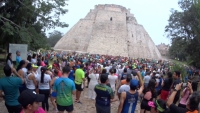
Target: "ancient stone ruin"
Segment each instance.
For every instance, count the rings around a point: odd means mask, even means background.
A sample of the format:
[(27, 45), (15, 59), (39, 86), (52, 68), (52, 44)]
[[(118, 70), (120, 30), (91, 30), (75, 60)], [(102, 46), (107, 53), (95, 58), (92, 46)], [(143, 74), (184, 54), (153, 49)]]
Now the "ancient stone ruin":
[(72, 51), (76, 51), (89, 53), (94, 54), (100, 54), (118, 56), (127, 56), (135, 58), (151, 58), (160, 59), (161, 55), (151, 38), (146, 31), (142, 25), (138, 24), (133, 14), (130, 13), (130, 9), (125, 9), (127, 8), (117, 5), (109, 5), (96, 5), (94, 9), (89, 12), (84, 19), (80, 19), (65, 35), (65, 36), (60, 39), (55, 46), (53, 50)]

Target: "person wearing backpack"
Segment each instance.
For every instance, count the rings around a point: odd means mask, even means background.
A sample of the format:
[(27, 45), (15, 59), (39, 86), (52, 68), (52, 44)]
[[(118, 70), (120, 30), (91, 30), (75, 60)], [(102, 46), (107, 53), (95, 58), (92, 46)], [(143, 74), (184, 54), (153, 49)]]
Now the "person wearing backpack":
[(148, 104), (149, 101), (153, 101), (156, 97), (156, 90), (155, 89), (156, 81), (153, 79), (152, 78), (149, 82), (148, 86), (143, 90), (143, 92), (144, 96), (142, 101), (141, 104), (141, 112), (139, 113), (150, 113), (151, 109), (151, 108)]

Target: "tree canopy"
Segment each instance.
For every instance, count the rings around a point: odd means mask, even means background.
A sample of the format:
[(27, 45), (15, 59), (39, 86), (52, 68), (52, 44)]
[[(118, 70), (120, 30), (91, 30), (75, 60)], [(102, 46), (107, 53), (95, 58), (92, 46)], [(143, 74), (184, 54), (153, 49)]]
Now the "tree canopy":
[(47, 38), (47, 42), (50, 47), (54, 47), (57, 42), (63, 37), (63, 34), (59, 31), (56, 30), (54, 31), (50, 33), (49, 32), (49, 37)]
[(68, 10), (63, 8), (63, 7), (67, 5), (66, 0), (54, 0), (50, 1), (46, 0), (3, 0), (1, 1), (0, 2), (0, 44), (4, 47), (8, 47), (6, 46), (10, 43), (16, 43), (27, 44), (29, 45), (29, 49), (35, 50), (42, 47), (46, 47), (47, 46), (46, 41), (46, 36), (45, 31), (50, 29), (54, 29), (56, 27), (68, 27), (68, 24), (65, 23), (60, 21), (60, 16), (66, 14)]
[(171, 15), (168, 21), (170, 23), (165, 27), (165, 31), (167, 34), (168, 38), (170, 38), (172, 43), (171, 47), (170, 48), (170, 56), (173, 58), (177, 57), (176, 58), (188, 61), (191, 65), (195, 66), (200, 68), (200, 50), (199, 52), (200, 46), (200, 0), (180, 0), (178, 3), (179, 5), (182, 10), (180, 11), (172, 9), (171, 11)]

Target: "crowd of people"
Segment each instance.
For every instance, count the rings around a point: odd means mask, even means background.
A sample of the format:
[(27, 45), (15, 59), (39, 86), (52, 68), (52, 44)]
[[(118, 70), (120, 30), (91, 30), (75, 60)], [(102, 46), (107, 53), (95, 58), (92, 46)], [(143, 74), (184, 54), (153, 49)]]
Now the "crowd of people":
[[(4, 68), (5, 77), (0, 79), (0, 97), (5, 98), (5, 105), (9, 113), (45, 113), (49, 112), (49, 99), (53, 106), (53, 110), (62, 113), (65, 111), (72, 113), (74, 109), (79, 109), (74, 107), (74, 102), (80, 104), (85, 104), (80, 101), (83, 96), (81, 96), (82, 91), (88, 88), (88, 99), (95, 100), (96, 113), (111, 113), (111, 103), (118, 101), (119, 103), (117, 112), (120, 113), (198, 113), (199, 111), (200, 94), (197, 90), (197, 83), (190, 80), (184, 84), (181, 76), (181, 72), (179, 70), (172, 72), (170, 71), (171, 66), (169, 61), (142, 59), (137, 59), (119, 56), (102, 55), (85, 53), (83, 54), (74, 52), (68, 53), (61, 52), (41, 53), (29, 53), (26, 59), (21, 59), (20, 55), (20, 51), (16, 51), (16, 61), (15, 66), (12, 60), (12, 53), (8, 54)], [(75, 100), (73, 100), (73, 95), (75, 95)], [(51, 63), (52, 59), (54, 63)]]

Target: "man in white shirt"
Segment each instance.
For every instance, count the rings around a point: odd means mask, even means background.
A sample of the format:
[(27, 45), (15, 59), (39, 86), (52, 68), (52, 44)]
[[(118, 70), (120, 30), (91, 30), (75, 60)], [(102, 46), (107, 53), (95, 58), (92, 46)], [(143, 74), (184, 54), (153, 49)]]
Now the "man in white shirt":
[(126, 79), (126, 84), (125, 84), (121, 86), (120, 87), (118, 90), (118, 97), (120, 100), (120, 96), (122, 92), (125, 92), (130, 90), (130, 82), (132, 79), (132, 75), (131, 74), (127, 74)]

